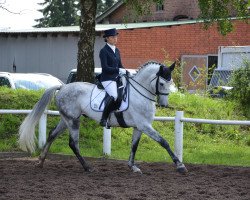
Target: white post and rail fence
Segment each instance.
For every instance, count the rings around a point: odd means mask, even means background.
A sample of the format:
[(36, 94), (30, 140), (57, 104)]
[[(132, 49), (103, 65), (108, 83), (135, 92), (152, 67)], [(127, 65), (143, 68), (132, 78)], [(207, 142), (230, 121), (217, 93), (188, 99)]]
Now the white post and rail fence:
[[(184, 116), (184, 112), (182, 111), (176, 111), (176, 116), (174, 117), (158, 117), (158, 116), (153, 119), (156, 121), (174, 121), (175, 125), (175, 132), (174, 151), (176, 155), (182, 162), (183, 158), (183, 134), (184, 122), (195, 123), (217, 124), (220, 125), (250, 125), (250, 121), (228, 120), (217, 120), (205, 119), (189, 118), (185, 118)], [(39, 124), (39, 133), (38, 142), (39, 148), (43, 147), (46, 141), (47, 114), (48, 115), (59, 115), (59, 112), (57, 111), (46, 110), (40, 119)], [(111, 129), (108, 129), (104, 128), (103, 133), (103, 153), (107, 155), (111, 155)], [(0, 109), (0, 114), (27, 114), (31, 112), (31, 110), (10, 110)]]

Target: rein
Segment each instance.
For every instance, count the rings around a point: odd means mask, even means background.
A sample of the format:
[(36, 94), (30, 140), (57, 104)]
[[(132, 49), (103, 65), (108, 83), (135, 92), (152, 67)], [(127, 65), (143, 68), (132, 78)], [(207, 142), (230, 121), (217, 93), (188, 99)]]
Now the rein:
[(161, 95), (169, 95), (169, 93), (163, 93), (159, 92), (158, 85), (160, 76), (158, 73), (157, 76), (152, 80), (151, 81), (151, 82), (157, 78), (156, 85), (156, 92), (155, 94), (150, 91), (138, 82), (132, 78), (126, 75), (125, 76), (126, 79), (135, 90), (141, 95), (147, 99), (151, 101), (156, 102), (156, 100), (150, 98), (143, 94), (137, 89), (135, 87), (129, 80), (130, 79), (137, 83), (140, 86), (154, 96)]
[(132, 78), (127, 76), (127, 74), (125, 77), (126, 79), (135, 90), (140, 94), (147, 99), (151, 101), (155, 102), (157, 101), (148, 97), (143, 94), (137, 89), (135, 87), (129, 80), (130, 79), (137, 83), (137, 84), (143, 88), (151, 94), (155, 96), (157, 95), (153, 93), (143, 86), (138, 82)]

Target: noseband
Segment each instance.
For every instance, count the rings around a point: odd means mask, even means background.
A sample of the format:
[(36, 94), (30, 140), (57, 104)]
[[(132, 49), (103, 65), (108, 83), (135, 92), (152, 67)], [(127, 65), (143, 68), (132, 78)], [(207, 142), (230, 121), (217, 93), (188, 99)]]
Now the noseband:
[[(156, 83), (156, 93), (154, 94), (159, 95), (169, 95), (169, 93), (163, 93), (159, 91), (159, 83), (160, 75), (156, 75), (158, 76), (155, 78), (157, 78)], [(163, 79), (167, 82), (168, 82), (168, 81), (161, 77)], [(153, 78), (153, 80), (154, 80), (154, 79)]]

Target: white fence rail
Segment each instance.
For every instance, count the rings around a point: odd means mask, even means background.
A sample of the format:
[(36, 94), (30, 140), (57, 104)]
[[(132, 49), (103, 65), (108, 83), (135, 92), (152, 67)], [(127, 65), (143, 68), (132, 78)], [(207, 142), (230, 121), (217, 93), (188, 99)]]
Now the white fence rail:
[[(185, 118), (184, 116), (184, 112), (182, 111), (176, 111), (176, 116), (174, 117), (155, 117), (154, 120), (157, 121), (174, 121), (175, 123), (175, 134), (174, 151), (176, 155), (182, 162), (183, 158), (183, 132), (184, 122), (195, 123), (219, 124), (222, 125), (250, 125), (250, 121), (228, 120), (213, 120), (207, 119)], [(47, 119), (47, 115), (59, 115), (59, 111), (46, 110), (40, 119), (39, 124), (39, 139), (38, 137), (39, 148), (43, 147), (46, 141), (46, 133)], [(103, 135), (103, 153), (109, 155), (111, 154), (111, 129), (108, 129), (104, 128)], [(31, 110), (8, 110), (0, 109), (0, 114), (27, 114), (31, 112)]]

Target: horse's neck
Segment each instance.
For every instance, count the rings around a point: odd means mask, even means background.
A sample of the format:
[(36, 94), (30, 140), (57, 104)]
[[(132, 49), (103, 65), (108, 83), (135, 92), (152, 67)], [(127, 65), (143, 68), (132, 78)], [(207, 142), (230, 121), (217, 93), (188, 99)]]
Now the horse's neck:
[(151, 80), (152, 82), (152, 80), (156, 75), (157, 71), (156, 67), (149, 67), (141, 69), (143, 71), (139, 71), (137, 75), (135, 76), (135, 80), (136, 80), (146, 86), (148, 85), (149, 87)]
[[(130, 91), (132, 92), (130, 94), (133, 99), (133, 101), (131, 101), (131, 105), (132, 104), (139, 108), (146, 117), (152, 116), (154, 116), (155, 112), (155, 102), (154, 104), (155, 96), (155, 95), (151, 94), (155, 92), (156, 91), (153, 91), (152, 87), (150, 87), (152, 83), (151, 83), (154, 78), (155, 78), (157, 71), (156, 67), (152, 68), (151, 67), (149, 68), (145, 68), (141, 69), (138, 73), (134, 78), (139, 84), (135, 84), (133, 81), (133, 85), (134, 85), (136, 89), (133, 89), (133, 87)], [(144, 89), (146, 88), (147, 90)]]

